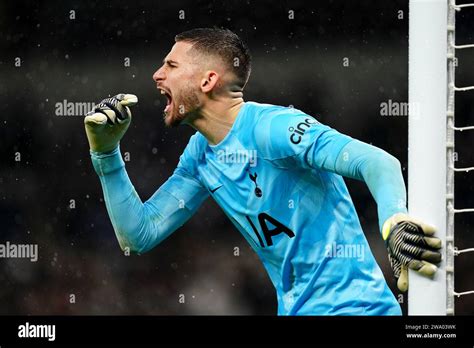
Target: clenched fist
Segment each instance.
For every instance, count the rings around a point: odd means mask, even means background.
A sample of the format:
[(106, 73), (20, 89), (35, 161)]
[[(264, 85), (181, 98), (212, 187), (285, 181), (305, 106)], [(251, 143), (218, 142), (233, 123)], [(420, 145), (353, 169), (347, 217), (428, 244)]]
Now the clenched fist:
[(117, 147), (119, 142), (129, 127), (131, 120), (131, 113), (129, 107), (138, 103), (138, 97), (132, 94), (119, 94), (105, 99), (95, 106), (93, 110), (88, 113), (84, 119), (86, 134), (89, 142), (90, 148), (93, 151), (102, 153), (111, 151)]

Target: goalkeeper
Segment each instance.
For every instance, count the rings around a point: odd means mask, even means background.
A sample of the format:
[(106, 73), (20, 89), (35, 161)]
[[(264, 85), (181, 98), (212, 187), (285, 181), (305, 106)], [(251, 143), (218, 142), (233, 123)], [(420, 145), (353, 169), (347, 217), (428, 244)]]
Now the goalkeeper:
[(426, 276), (433, 276), (441, 259), (441, 241), (433, 236), (434, 228), (408, 216), (406, 208), (406, 192), (399, 161), (382, 150), (342, 134), (297, 109), (243, 101), (243, 91), (250, 75), (251, 60), (248, 48), (237, 35), (225, 29), (195, 29), (176, 35), (175, 44), (153, 77), (159, 91), (168, 101), (163, 113), (166, 126), (189, 125), (197, 131), (190, 139), (172, 176), (146, 201), (142, 202), (129, 179), (120, 153), (119, 144), (131, 121), (130, 107), (139, 101), (134, 95), (122, 94), (103, 100), (85, 119), (85, 127), (90, 146), (93, 165), (100, 179), (108, 212), (121, 248), (140, 253), (150, 250), (186, 222), (210, 195), (215, 200), (259, 256), (276, 288), (279, 315), (401, 315), (401, 308), (389, 288), (364, 236), (357, 214), (342, 176), (365, 181), (377, 204), (379, 225), (400, 291), (408, 288), (408, 267)]

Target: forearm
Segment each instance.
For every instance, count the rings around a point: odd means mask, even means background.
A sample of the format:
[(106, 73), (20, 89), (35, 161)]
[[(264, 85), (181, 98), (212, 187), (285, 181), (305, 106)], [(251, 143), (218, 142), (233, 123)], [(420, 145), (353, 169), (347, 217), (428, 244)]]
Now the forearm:
[(152, 248), (164, 239), (187, 220), (191, 215), (188, 209), (180, 206), (178, 200), (165, 190), (159, 190), (147, 202), (143, 203), (134, 188), (128, 176), (118, 147), (112, 152), (105, 154), (91, 152), (91, 156), (94, 167), (99, 176), (108, 213), (121, 248), (129, 248), (130, 251), (142, 253)]
[(403, 178), (399, 161), (388, 153), (374, 146), (356, 140), (352, 140), (342, 150), (339, 155), (336, 162), (336, 172), (341, 175), (364, 181), (368, 187), (377, 204), (380, 230), (383, 224), (388, 218), (396, 213), (406, 213), (406, 189)]

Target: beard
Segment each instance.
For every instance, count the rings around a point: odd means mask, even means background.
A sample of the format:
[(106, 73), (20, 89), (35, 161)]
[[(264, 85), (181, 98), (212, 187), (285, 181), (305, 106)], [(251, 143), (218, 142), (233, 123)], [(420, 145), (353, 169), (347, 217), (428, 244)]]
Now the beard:
[(173, 97), (171, 102), (172, 104), (171, 110), (164, 114), (164, 121), (166, 126), (171, 127), (175, 127), (179, 126), (182, 122), (190, 116), (195, 113), (200, 109), (201, 105), (198, 96), (198, 88), (192, 86), (188, 84), (177, 93)]

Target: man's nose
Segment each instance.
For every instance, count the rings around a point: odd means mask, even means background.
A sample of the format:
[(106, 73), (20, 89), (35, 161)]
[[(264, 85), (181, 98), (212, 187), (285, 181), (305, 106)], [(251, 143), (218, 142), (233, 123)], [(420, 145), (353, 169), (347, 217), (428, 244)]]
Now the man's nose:
[(161, 81), (165, 79), (165, 75), (162, 67), (161, 66), (153, 75), (153, 79), (156, 83), (157, 82)]

